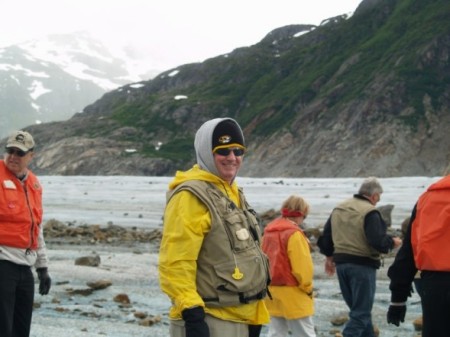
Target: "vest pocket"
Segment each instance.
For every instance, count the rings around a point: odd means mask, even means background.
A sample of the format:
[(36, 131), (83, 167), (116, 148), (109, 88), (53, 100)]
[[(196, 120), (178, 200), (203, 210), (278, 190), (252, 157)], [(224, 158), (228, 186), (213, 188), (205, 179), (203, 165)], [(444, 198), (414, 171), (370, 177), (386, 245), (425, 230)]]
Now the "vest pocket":
[[(218, 291), (219, 303), (228, 302), (233, 299), (236, 303), (242, 303), (242, 299), (257, 300), (256, 296), (266, 290), (267, 282), (267, 273), (265, 261), (263, 261), (265, 256), (252, 255), (254, 256), (236, 257), (237, 262), (227, 262), (213, 266), (218, 277), (217, 283), (215, 287)], [(243, 274), (241, 279), (235, 279), (233, 276), (236, 267)]]
[(224, 218), (225, 228), (231, 244), (233, 251), (238, 253), (244, 251), (251, 249), (255, 247), (255, 242), (253, 239), (253, 235), (250, 231), (245, 217), (241, 214), (233, 214), (227, 216)]
[(20, 202), (19, 197), (19, 192), (15, 189), (7, 189), (3, 187), (0, 191), (1, 195), (0, 196), (0, 218), (6, 221), (10, 220), (12, 216), (21, 212), (24, 205)]

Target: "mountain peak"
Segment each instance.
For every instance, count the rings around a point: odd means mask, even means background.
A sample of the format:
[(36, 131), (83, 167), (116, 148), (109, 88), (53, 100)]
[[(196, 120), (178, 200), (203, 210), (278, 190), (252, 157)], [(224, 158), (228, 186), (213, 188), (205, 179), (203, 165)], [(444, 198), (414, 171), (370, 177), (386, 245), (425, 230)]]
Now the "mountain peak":
[(150, 69), (144, 70), (137, 60), (132, 58), (131, 53), (124, 51), (123, 53), (113, 52), (98, 40), (91, 37), (89, 33), (81, 31), (71, 34), (56, 34), (37, 39), (27, 41), (0, 49), (0, 86), (2, 93), (0, 97), (0, 136), (6, 136), (10, 131), (36, 123), (65, 120), (99, 98), (105, 93), (127, 84), (150, 79), (151, 75)]

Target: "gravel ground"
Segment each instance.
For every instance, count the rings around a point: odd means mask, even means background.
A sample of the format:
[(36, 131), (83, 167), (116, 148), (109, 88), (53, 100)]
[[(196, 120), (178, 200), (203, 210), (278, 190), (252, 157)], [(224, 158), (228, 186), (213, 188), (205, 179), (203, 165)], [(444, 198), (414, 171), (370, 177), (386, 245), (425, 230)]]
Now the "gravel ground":
[[(154, 243), (128, 246), (74, 245), (48, 241), (50, 264), (49, 270), (53, 279), (53, 286), (48, 296), (35, 295), (36, 307), (34, 314), (31, 337), (73, 337), (102, 336), (119, 337), (142, 336), (156, 337), (169, 335), (167, 313), (170, 306), (169, 299), (159, 290), (157, 274), (158, 248)], [(76, 225), (85, 224), (100, 224), (105, 227), (110, 223), (128, 228), (144, 228), (148, 230), (161, 227), (161, 219), (167, 186), (172, 177), (89, 177), (45, 176), (40, 178), (44, 188), (45, 220), (54, 219)], [(286, 196), (299, 193), (312, 205), (312, 211), (308, 219), (308, 225), (315, 227), (324, 223), (336, 203), (353, 194), (361, 180), (360, 178), (319, 179), (309, 178), (300, 179), (270, 178), (265, 179), (241, 178), (239, 184), (243, 187), (248, 200), (259, 213), (279, 206)], [(316, 313), (314, 317), (318, 337), (335, 336), (331, 332), (340, 331), (343, 327), (335, 327), (329, 322), (335, 317), (347, 314), (347, 309), (341, 297), (336, 277), (330, 278), (323, 273), (323, 256), (314, 252), (315, 267)], [(373, 310), (373, 322), (381, 329), (380, 337), (415, 337), (412, 321), (421, 315), (420, 301), (416, 293), (410, 298), (405, 323), (398, 327), (386, 324), (386, 314), (390, 297), (386, 272), (392, 261), (391, 257), (386, 259), (384, 267), (379, 270), (376, 298)], [(420, 193), (437, 178), (427, 177), (399, 177), (382, 179), (384, 190), (382, 203), (395, 205), (392, 215), (393, 224), (397, 227), (410, 212)], [(106, 289), (94, 291), (90, 296), (77, 295), (73, 292), (88, 289), (87, 282), (109, 279), (113, 284)], [(76, 258), (95, 254), (100, 256), (101, 262), (98, 267), (77, 266), (74, 262)], [(113, 301), (116, 294), (126, 293), (131, 301), (130, 305), (123, 305)], [(138, 313), (151, 319), (157, 318), (152, 326), (139, 326), (140, 319), (134, 316)], [(267, 336), (267, 327), (263, 327), (262, 337)]]
[[(157, 275), (158, 248), (154, 245), (112, 246), (91, 246), (57, 245), (48, 246), (51, 263), (49, 269), (54, 283), (48, 296), (36, 295), (35, 302), (37, 307), (34, 312), (31, 337), (55, 337), (68, 336), (72, 337), (105, 336), (115, 337), (146, 336), (156, 337), (169, 335), (167, 314), (170, 303), (168, 299), (159, 289)], [(323, 256), (314, 252), (315, 266), (316, 313), (314, 318), (317, 330), (318, 337), (334, 336), (335, 332), (340, 331), (342, 327), (332, 325), (330, 321), (335, 317), (347, 314), (347, 309), (340, 294), (337, 278), (326, 276), (323, 270)], [(393, 258), (386, 258), (384, 267), (378, 271), (378, 279), (376, 300), (373, 312), (373, 323), (381, 329), (380, 337), (402, 337), (417, 336), (413, 328), (412, 321), (421, 315), (420, 301), (416, 293), (410, 301), (405, 322), (400, 328), (386, 324), (385, 316), (390, 296), (386, 271)], [(99, 280), (110, 280), (113, 284), (105, 289), (95, 291), (90, 295), (86, 296), (75, 293), (89, 288), (85, 283)], [(75, 259), (82, 256), (90, 256), (96, 254), (100, 256), (101, 262), (98, 267), (92, 267), (75, 265)], [(138, 323), (142, 320), (135, 317), (135, 312), (156, 321), (152, 326), (143, 326)], [(127, 294), (130, 300), (129, 306), (114, 301), (114, 297), (119, 294)], [(262, 336), (267, 336), (267, 327), (264, 327)]]

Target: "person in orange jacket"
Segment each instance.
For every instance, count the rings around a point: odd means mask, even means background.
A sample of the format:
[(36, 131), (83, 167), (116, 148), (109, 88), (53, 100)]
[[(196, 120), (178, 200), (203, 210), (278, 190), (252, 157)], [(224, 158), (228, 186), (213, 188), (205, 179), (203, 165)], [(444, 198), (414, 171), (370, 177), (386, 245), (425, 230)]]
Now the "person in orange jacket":
[(1, 184), (0, 203), (0, 337), (28, 337), (30, 333), (34, 296), (34, 277), (30, 267), (35, 266), (39, 279), (39, 291), (42, 296), (48, 294), (51, 284), (51, 279), (48, 273), (48, 262), (42, 228), (42, 188), (38, 179), (28, 168), (34, 154), (35, 143), (30, 133), (23, 131), (16, 131), (11, 134), (7, 141), (4, 160), (0, 160), (0, 180)]
[(407, 299), (411, 295), (413, 283), (417, 272), (420, 271), (420, 285), (418, 289), (421, 301), (423, 316), (423, 322), (422, 337), (445, 337), (450, 336), (450, 246), (450, 175), (447, 175), (429, 186), (425, 192), (420, 196), (413, 209), (404, 240), (404, 243), (396, 255), (394, 261), (387, 271), (390, 279), (391, 302), (387, 314), (387, 322), (398, 326), (405, 320)]
[(313, 262), (311, 257), (309, 240), (300, 227), (309, 212), (309, 205), (301, 196), (292, 195), (283, 202), (281, 209), (281, 216), (271, 222), (265, 227), (263, 239), (262, 248), (269, 258), (271, 279), (269, 290), (272, 298), (267, 298), (265, 302), (271, 317), (268, 336), (275, 337), (288, 336), (290, 330), (293, 336), (316, 337), (314, 325), (312, 317), (314, 313), (313, 286)]

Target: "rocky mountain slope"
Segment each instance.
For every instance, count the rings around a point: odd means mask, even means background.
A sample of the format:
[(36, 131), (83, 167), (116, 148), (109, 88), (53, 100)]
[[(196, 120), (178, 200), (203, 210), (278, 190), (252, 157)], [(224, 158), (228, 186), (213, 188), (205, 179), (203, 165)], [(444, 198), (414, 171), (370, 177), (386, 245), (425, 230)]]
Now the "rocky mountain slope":
[(152, 74), (136, 68), (132, 58), (123, 53), (118, 55), (109, 50), (102, 43), (83, 32), (73, 34), (53, 35), (37, 40), (28, 41), (0, 49), (0, 137), (4, 137), (12, 130), (32, 124), (66, 120), (83, 109), (87, 105), (93, 103), (109, 90), (115, 89), (125, 84), (151, 78)]
[(131, 175), (172, 175), (178, 169), (187, 169), (194, 162), (193, 139), (196, 130), (206, 119), (222, 116), (234, 117), (242, 124), (249, 147), (241, 175), (257, 177), (335, 177), (376, 175), (381, 177), (421, 175), (428, 176), (442, 175), (450, 169), (450, 137), (448, 131), (450, 124), (450, 20), (450, 2), (443, 0), (420, 2), (409, 0), (364, 0), (350, 19), (344, 16), (331, 18), (319, 26), (295, 25), (276, 29), (254, 46), (237, 49), (226, 55), (221, 55), (201, 63), (184, 65), (167, 71), (152, 80), (123, 86), (108, 93), (66, 122), (51, 123), (28, 128), (40, 144), (33, 169), (40, 174)]

